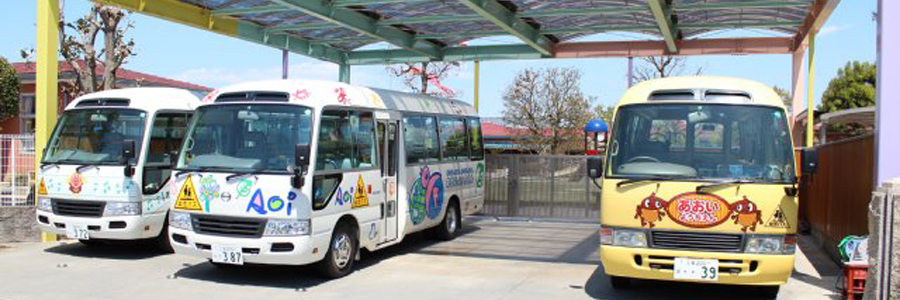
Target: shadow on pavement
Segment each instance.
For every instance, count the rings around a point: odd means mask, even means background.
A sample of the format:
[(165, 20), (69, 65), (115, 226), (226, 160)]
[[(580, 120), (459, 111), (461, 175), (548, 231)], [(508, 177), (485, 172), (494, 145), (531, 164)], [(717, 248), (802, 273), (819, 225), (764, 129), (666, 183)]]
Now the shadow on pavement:
[(87, 258), (94, 258), (120, 260), (135, 260), (148, 259), (167, 254), (161, 251), (151, 243), (141, 241), (135, 242), (107, 242), (89, 245), (82, 244), (76, 241), (73, 241), (44, 249), (45, 252)]
[[(184, 278), (233, 285), (260, 286), (293, 289), (299, 292), (304, 291), (331, 280), (321, 277), (314, 265), (296, 266), (284, 266), (248, 264), (243, 266), (216, 266), (209, 262), (191, 265), (187, 264), (173, 275), (177, 278)], [(416, 252), (421, 249), (439, 242), (429, 238), (426, 233), (415, 233), (405, 237), (404, 241), (399, 244), (374, 252), (369, 252), (363, 249), (360, 260), (354, 263), (354, 273), (376, 265), (380, 262), (398, 255), (402, 255)], [(479, 230), (478, 226), (467, 224), (459, 234), (458, 238)]]
[(611, 286), (609, 278), (600, 264), (586, 283), (584, 289), (587, 295), (594, 299), (661, 299), (722, 300), (763, 299), (758, 288), (750, 286), (741, 286), (679, 282), (647, 280), (633, 280), (630, 288), (618, 290)]

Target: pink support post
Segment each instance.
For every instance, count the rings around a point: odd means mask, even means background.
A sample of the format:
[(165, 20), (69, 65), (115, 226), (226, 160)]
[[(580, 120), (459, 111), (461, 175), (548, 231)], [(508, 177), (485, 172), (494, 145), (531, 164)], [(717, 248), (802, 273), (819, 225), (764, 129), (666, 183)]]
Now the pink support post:
[(877, 178), (878, 182), (884, 182), (896, 178), (900, 178), (900, 138), (897, 134), (900, 129), (900, 91), (900, 85), (896, 84), (900, 79), (900, 1), (894, 1), (880, 0), (878, 14), (877, 67), (878, 71), (876, 97), (876, 148)]

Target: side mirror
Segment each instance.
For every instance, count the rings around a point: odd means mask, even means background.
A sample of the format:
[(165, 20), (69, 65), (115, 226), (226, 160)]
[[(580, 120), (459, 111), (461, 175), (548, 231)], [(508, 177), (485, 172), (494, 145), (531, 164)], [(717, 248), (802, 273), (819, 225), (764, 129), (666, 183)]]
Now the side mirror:
[(803, 174), (814, 174), (817, 170), (819, 157), (818, 156), (818, 149), (812, 148), (804, 148), (801, 153), (801, 164), (800, 169)]
[(308, 144), (297, 144), (295, 147), (295, 151), (294, 155), (295, 165), (293, 168), (293, 175), (291, 179), (291, 183), (292, 187), (298, 189), (302, 188), (305, 184), (305, 174), (304, 170), (308, 167), (310, 163), (309, 154), (310, 150)]
[(598, 157), (589, 157), (587, 160), (587, 170), (589, 178), (596, 179), (602, 177), (603, 171), (603, 163), (602, 158)]
[(127, 139), (122, 141), (122, 153), (121, 162), (125, 165), (124, 174), (127, 177), (131, 177), (135, 174), (134, 167), (128, 162), (135, 157), (136, 145), (135, 140)]

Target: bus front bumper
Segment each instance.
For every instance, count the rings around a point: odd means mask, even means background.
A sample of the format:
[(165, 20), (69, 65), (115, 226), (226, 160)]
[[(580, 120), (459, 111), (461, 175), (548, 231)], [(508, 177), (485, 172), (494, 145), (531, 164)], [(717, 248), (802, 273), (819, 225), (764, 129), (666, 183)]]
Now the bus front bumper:
[(132, 216), (87, 217), (66, 216), (58, 215), (51, 212), (36, 210), (36, 220), (39, 228), (42, 232), (66, 236), (66, 226), (79, 225), (87, 225), (90, 239), (127, 240), (135, 240), (155, 237), (159, 235), (165, 220), (166, 213)]
[(718, 281), (684, 280), (678, 279), (677, 281), (688, 281), (708, 283), (746, 285), (778, 285), (785, 284), (790, 276), (794, 265), (794, 255), (765, 255), (737, 253), (690, 251), (679, 251), (663, 249), (621, 247), (602, 245), (599, 250), (602, 264), (606, 275), (633, 278), (676, 281), (673, 274), (674, 261), (676, 257), (707, 259), (717, 259), (719, 263), (719, 277)]
[(238, 246), (242, 248), (244, 262), (255, 264), (291, 265), (304, 265), (314, 263), (322, 259), (328, 249), (330, 234), (326, 233), (315, 235), (293, 236), (265, 236), (257, 238), (244, 238), (201, 234), (188, 230), (176, 228), (170, 226), (169, 231), (171, 244), (177, 254), (185, 255), (203, 258), (210, 260), (212, 259), (211, 245)]

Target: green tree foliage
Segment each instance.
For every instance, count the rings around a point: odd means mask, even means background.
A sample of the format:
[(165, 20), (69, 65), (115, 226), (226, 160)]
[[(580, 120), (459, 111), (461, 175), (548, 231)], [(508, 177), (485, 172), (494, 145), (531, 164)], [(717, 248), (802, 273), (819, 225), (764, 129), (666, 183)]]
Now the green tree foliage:
[(876, 66), (868, 62), (863, 62), (853, 61), (847, 63), (845, 67), (839, 70), (837, 76), (831, 80), (822, 97), (822, 102), (819, 107), (819, 110), (825, 112), (833, 112), (846, 109), (872, 106), (875, 105)]
[(0, 122), (12, 117), (19, 115), (19, 109), (20, 83), (17, 75), (13, 67), (9, 64), (5, 58), (0, 57)]
[(615, 106), (611, 105), (608, 106), (601, 103), (594, 107), (594, 118), (598, 119), (602, 119), (608, 126), (612, 126), (614, 116)]

